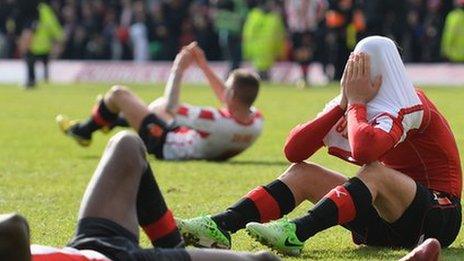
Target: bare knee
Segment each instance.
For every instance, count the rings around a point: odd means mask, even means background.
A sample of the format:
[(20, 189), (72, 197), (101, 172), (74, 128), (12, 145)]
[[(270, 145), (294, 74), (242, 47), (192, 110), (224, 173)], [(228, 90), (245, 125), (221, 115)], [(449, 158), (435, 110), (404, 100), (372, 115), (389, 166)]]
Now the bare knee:
[(290, 166), (278, 179), (285, 183), (289, 188), (292, 192), (295, 200), (296, 205), (307, 199), (314, 201), (319, 198), (319, 194), (324, 194), (322, 193), (318, 193), (318, 190), (313, 188), (316, 184), (315, 180), (321, 177), (317, 172), (321, 168), (315, 164), (309, 163), (295, 163)]
[(369, 181), (375, 182), (379, 180), (383, 175), (382, 166), (380, 163), (376, 162), (372, 162), (361, 167), (357, 174), (357, 177), (364, 180)]
[(119, 85), (113, 85), (107, 94), (108, 99), (112, 100), (119, 99), (122, 97), (126, 96), (131, 94), (131, 91), (127, 87)]
[(309, 179), (311, 175), (311, 173), (320, 167), (315, 164), (311, 163), (302, 162), (300, 163), (295, 163), (290, 166), (279, 178), (280, 179), (295, 179), (302, 180)]
[(134, 133), (130, 131), (122, 131), (113, 136), (108, 143), (107, 150), (111, 150), (115, 154), (122, 158), (127, 162), (140, 162), (144, 163), (145, 161), (146, 149), (144, 144), (140, 137)]
[(377, 162), (373, 162), (363, 166), (358, 172), (356, 176), (358, 178), (364, 182), (368, 187), (370, 189), (371, 193), (374, 193), (380, 189), (384, 182), (386, 176), (385, 175), (384, 166), (381, 164)]

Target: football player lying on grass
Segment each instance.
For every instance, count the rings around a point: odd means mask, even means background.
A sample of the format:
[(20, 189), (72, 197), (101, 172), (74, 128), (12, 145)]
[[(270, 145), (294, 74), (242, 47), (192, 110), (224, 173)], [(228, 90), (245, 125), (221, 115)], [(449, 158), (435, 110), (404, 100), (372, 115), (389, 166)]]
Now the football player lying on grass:
[[(183, 249), (184, 244), (173, 217), (172, 213), (168, 208), (156, 182), (149, 164), (146, 159), (146, 150), (142, 141), (137, 135), (125, 132), (116, 135), (109, 142), (82, 199), (79, 214), (76, 233), (73, 238), (65, 248), (60, 249), (52, 247), (36, 245), (29, 246), (29, 228), (25, 219), (17, 214), (0, 215), (0, 260), (22, 261), (31, 259), (36, 261), (45, 260), (49, 261), (60, 260), (96, 260), (100, 261), (107, 260), (176, 260), (280, 260), (276, 257), (266, 252), (254, 254), (228, 251)], [(139, 246), (139, 225), (143, 229), (155, 248), (143, 249)]]
[[(93, 132), (103, 128), (107, 129), (119, 125), (129, 125), (137, 131), (147, 147), (149, 153), (160, 159), (173, 160), (196, 159), (219, 160), (225, 160), (242, 152), (253, 144), (260, 134), (263, 126), (263, 120), (260, 113), (252, 106), (258, 94), (259, 86), (259, 79), (255, 74), (241, 70), (234, 70), (224, 83), (209, 67), (203, 52), (195, 42), (182, 49), (175, 59), (168, 82), (166, 86), (164, 96), (154, 101), (148, 106), (138, 97), (126, 87), (120, 86), (114, 86), (109, 90), (93, 109), (92, 114), (87, 120), (82, 122), (72, 121), (61, 115), (57, 116), (57, 122), (64, 133), (73, 138), (81, 145), (89, 146)], [(210, 107), (199, 107), (186, 104), (179, 104), (179, 99), (182, 75), (194, 60), (208, 80), (210, 85), (223, 107), (219, 109)]]
[[(422, 91), (415, 89), (406, 72), (394, 41), (384, 37), (375, 36), (366, 38), (359, 42), (348, 60), (341, 83), (341, 94), (329, 103), (323, 111), (313, 121), (296, 126), (291, 132), (285, 144), (285, 155), (292, 164), (279, 178), (267, 185), (257, 187), (222, 213), (185, 220), (179, 223), (180, 231), (186, 235), (187, 243), (197, 245), (231, 248), (230, 234), (244, 228), (256, 240), (284, 254), (297, 255), (302, 251), (305, 242), (319, 232), (340, 224), (352, 233), (354, 243), (372, 246), (413, 248), (419, 242), (427, 238), (434, 237), (445, 247), (449, 246), (457, 237), (461, 224), (461, 206), (462, 174), (457, 146), (449, 125), (444, 117)], [(303, 162), (325, 145), (329, 149), (327, 153), (363, 167), (351, 178), (311, 162)], [(315, 205), (307, 214), (292, 221), (282, 217), (290, 212), (304, 200), (308, 200)]]

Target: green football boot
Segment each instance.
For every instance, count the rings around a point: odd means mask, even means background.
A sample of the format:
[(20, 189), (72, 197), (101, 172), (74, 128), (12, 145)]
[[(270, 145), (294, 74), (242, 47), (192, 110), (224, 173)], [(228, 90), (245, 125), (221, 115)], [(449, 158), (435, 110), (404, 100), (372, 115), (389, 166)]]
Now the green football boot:
[(256, 240), (261, 243), (282, 254), (287, 255), (296, 256), (300, 254), (304, 246), (304, 242), (302, 242), (297, 238), (296, 233), (296, 225), (284, 218), (277, 221), (270, 222), (265, 224), (254, 222), (248, 223), (246, 226), (246, 230), (249, 235)]
[(182, 235), (187, 245), (192, 245), (198, 247), (212, 248), (227, 249), (231, 249), (231, 238), (229, 233), (220, 229), (210, 216), (203, 216), (184, 220), (177, 219), (176, 222), (180, 232)]

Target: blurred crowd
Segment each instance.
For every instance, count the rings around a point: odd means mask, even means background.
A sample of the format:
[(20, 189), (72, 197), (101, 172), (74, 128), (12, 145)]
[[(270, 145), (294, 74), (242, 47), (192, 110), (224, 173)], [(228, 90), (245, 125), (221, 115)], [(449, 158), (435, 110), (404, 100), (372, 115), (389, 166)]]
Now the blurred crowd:
[[(18, 39), (31, 20), (40, 18), (37, 5), (43, 2), (50, 6), (62, 28), (62, 37), (58, 37), (59, 43), (52, 54), (61, 59), (100, 59), (144, 61), (149, 60), (172, 60), (180, 48), (192, 41), (197, 41), (209, 60), (229, 59), (231, 69), (239, 67), (243, 59), (250, 60), (265, 79), (268, 70), (275, 60), (292, 60), (300, 63), (304, 75), (311, 61), (320, 61), (334, 78), (340, 78), (343, 65), (349, 53), (360, 38), (378, 34), (392, 37), (401, 47), (405, 62), (441, 62), (445, 61), (464, 62), (464, 45), (455, 43), (458, 36), (458, 43), (462, 43), (464, 26), (464, 1), (459, 0), (268, 0), (58, 0), (0, 0), (0, 58), (17, 58), (22, 55), (18, 50)], [(451, 22), (447, 21), (453, 12), (457, 13)], [(454, 30), (444, 28), (448, 22)]]

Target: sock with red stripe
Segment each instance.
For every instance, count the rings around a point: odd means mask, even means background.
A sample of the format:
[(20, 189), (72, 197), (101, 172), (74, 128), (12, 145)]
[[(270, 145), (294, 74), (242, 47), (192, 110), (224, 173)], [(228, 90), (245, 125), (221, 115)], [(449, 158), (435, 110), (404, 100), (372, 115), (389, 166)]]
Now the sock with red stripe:
[(355, 177), (349, 180), (343, 185), (338, 186), (332, 190), (327, 194), (311, 209), (307, 215), (292, 221), (296, 224), (296, 234), (299, 240), (303, 242), (321, 231), (336, 225), (342, 225), (363, 217), (366, 210), (370, 209), (372, 202), (372, 197), (370, 192), (366, 185), (359, 179)]
[(99, 103), (95, 105), (92, 111), (92, 115), (84, 122), (79, 124), (76, 128), (73, 128), (73, 133), (86, 137), (90, 137), (94, 131), (98, 130), (105, 126), (111, 126), (118, 118), (118, 113), (113, 113), (115, 112), (110, 111), (102, 99)]
[(212, 218), (218, 225), (222, 229), (233, 233), (245, 227), (247, 223), (252, 222), (262, 222), (262, 223), (277, 219), (293, 210), (295, 206), (295, 200), (293, 194), (286, 184), (279, 180), (276, 180), (271, 183), (263, 187), (262, 186), (258, 187), (251, 191), (244, 197), (225, 211), (214, 216)]
[(143, 174), (140, 183), (137, 198), (137, 210), (138, 220), (140, 225), (154, 246), (164, 248), (172, 248), (181, 246), (183, 242), (171, 211), (167, 206), (163, 196), (157, 184), (149, 165)]

